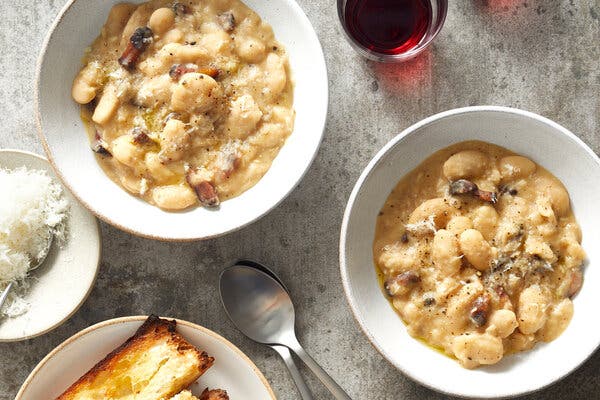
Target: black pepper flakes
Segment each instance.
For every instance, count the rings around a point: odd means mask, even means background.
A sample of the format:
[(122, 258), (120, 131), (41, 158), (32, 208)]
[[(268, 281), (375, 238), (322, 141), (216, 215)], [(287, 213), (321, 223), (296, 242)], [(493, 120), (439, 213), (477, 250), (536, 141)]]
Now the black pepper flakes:
[(429, 307), (435, 304), (436, 302), (435, 298), (431, 297), (428, 297), (424, 299), (423, 303), (425, 307)]

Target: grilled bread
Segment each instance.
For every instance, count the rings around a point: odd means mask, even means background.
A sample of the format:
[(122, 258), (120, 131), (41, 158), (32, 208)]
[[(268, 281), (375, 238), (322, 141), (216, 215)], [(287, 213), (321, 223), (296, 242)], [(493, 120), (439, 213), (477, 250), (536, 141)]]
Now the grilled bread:
[(170, 321), (151, 315), (132, 337), (98, 363), (63, 393), (57, 400), (159, 400), (168, 399), (194, 382), (213, 364), (214, 358), (210, 357), (204, 352), (199, 351), (176, 332), (176, 321)]
[(189, 390), (185, 390), (181, 392), (172, 397), (170, 400), (200, 400), (192, 394)]

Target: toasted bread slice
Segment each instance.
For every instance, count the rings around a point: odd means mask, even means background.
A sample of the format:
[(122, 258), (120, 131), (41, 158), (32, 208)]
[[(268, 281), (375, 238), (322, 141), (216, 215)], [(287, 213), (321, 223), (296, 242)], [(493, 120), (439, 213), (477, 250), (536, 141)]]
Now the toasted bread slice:
[(83, 400), (100, 399), (109, 400), (113, 399), (126, 400), (160, 400), (167, 399), (189, 386), (213, 364), (214, 358), (210, 357), (204, 352), (199, 351), (176, 332), (176, 321), (170, 321), (151, 315), (132, 337), (98, 363), (63, 393), (57, 400)]
[(170, 400), (200, 400), (192, 394), (189, 390), (185, 390), (181, 392), (172, 397)]
[(220, 389), (216, 389), (210, 390), (207, 387), (202, 393), (199, 398), (194, 396), (189, 390), (185, 390), (172, 397), (170, 400), (229, 400), (229, 397), (226, 391)]

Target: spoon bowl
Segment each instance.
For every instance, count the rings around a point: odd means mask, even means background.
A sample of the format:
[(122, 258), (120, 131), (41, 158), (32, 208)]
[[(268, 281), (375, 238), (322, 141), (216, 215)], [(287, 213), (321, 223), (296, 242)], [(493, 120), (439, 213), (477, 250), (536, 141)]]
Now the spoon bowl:
[(54, 241), (54, 237), (55, 237), (54, 233), (50, 232), (48, 238), (46, 246), (43, 253), (39, 258), (33, 259), (34, 263), (29, 267), (28, 272), (34, 271), (35, 270), (39, 268), (44, 262), (48, 256), (48, 254), (49, 254)]
[(239, 263), (224, 270), (221, 275), (220, 284), (221, 299), (228, 315), (238, 329), (251, 339), (257, 342), (270, 345), (282, 343), (287, 337), (287, 332), (294, 331), (295, 312), (291, 299), (282, 284), (270, 274), (251, 266)]

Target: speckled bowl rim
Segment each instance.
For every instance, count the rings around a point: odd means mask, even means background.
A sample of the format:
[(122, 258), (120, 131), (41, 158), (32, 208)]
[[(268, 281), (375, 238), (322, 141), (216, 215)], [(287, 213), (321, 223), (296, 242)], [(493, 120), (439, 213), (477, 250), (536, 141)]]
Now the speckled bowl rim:
[(49, 29), (43, 41), (39, 55), (36, 62), (34, 93), (34, 108), (36, 128), (47, 159), (61, 182), (86, 209), (99, 219), (127, 233), (140, 237), (168, 242), (192, 242), (217, 238), (238, 231), (262, 218), (271, 212), (293, 192), (303, 180), (315, 160), (322, 143), (327, 123), (329, 111), (329, 86), (327, 68), (322, 46), (312, 24), (298, 3), (294, 0), (282, 0), (289, 3), (298, 13), (304, 17), (315, 33), (315, 39), (326, 71), (324, 79), (326, 101), (324, 102), (326, 106), (321, 134), (310, 159), (298, 179), (283, 196), (273, 203), (270, 207), (243, 224), (237, 226), (225, 231), (206, 236), (181, 238), (159, 236), (138, 231), (125, 226), (107, 217), (83, 200), (64, 177), (60, 170), (55, 163), (41, 124), (40, 99), (41, 67), (47, 51), (48, 45), (55, 32), (56, 27), (61, 23), (64, 16), (74, 3), (82, 0), (69, 0), (59, 12)]
[[(0, 339), (0, 343), (8, 343), (17, 342), (34, 338), (45, 334), (55, 329), (71, 318), (87, 300), (95, 285), (97, 278), (102, 257), (102, 237), (100, 227), (97, 219), (94, 218), (95, 222), (96, 232), (98, 239), (98, 258), (96, 264), (93, 278), (86, 292), (79, 302), (74, 306), (73, 310), (62, 319), (49, 327), (36, 333), (13, 339)], [(48, 163), (50, 161), (42, 156), (33, 152), (15, 149), (0, 149), (0, 153), (16, 153), (37, 158)], [(67, 186), (63, 184), (71, 194), (73, 194)]]
[[(132, 316), (120, 317), (99, 322), (76, 333), (58, 345), (40, 361), (27, 377), (16, 395), (15, 400), (21, 400), (23, 395), (35, 377), (48, 361), (70, 344), (91, 332), (113, 325), (131, 322), (143, 322), (149, 317), (144, 315)], [(176, 318), (164, 317), (161, 316), (162, 319), (175, 320), (178, 325), (182, 325), (199, 331), (215, 339), (233, 351), (245, 361), (245, 362), (253, 371), (267, 390), (272, 400), (276, 400), (275, 394), (266, 378), (260, 370), (247, 355), (231, 342), (215, 332), (198, 324)]]
[(412, 374), (410, 370), (396, 365), (392, 359), (379, 345), (376, 339), (360, 316), (351, 288), (347, 271), (345, 250), (350, 216), (357, 197), (362, 188), (363, 184), (369, 177), (374, 169), (385, 155), (401, 142), (405, 137), (422, 128), (444, 118), (464, 114), (482, 112), (498, 112), (512, 114), (533, 119), (548, 125), (560, 132), (575, 143), (594, 158), (600, 166), (600, 158), (583, 141), (569, 130), (557, 123), (536, 113), (514, 108), (502, 106), (482, 105), (484, 106), (472, 106), (453, 109), (438, 113), (424, 119), (410, 126), (386, 143), (383, 148), (376, 153), (361, 173), (349, 197), (344, 213), (340, 232), (339, 249), (339, 256), (340, 272), (345, 296), (355, 320), (370, 343), (381, 355), (385, 360), (402, 373), (418, 383), (439, 393), (462, 398), (479, 398), (486, 399), (513, 398), (538, 392), (559, 382), (582, 366), (600, 347), (591, 352), (577, 365), (559, 377), (535, 389), (498, 396), (474, 397), (454, 392), (444, 391), (430, 383), (419, 379)]

